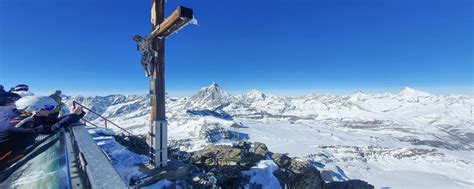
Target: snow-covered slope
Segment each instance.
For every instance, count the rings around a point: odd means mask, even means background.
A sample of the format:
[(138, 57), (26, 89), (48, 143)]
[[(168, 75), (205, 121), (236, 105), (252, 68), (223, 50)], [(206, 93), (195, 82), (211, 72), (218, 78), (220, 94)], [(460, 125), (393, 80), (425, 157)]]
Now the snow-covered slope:
[[(322, 170), (327, 180), (342, 180), (357, 178), (365, 180), (379, 187), (406, 188), (442, 188), (448, 186), (452, 188), (474, 188), (474, 119), (472, 113), (474, 97), (462, 95), (435, 95), (409, 88), (405, 88), (398, 93), (370, 94), (360, 91), (348, 96), (342, 96), (322, 94), (311, 94), (300, 97), (284, 97), (267, 94), (254, 90), (244, 94), (232, 96), (214, 82), (191, 97), (175, 98), (167, 97), (167, 115), (169, 123), (169, 139), (172, 146), (188, 151), (198, 150), (211, 143), (225, 143), (241, 140), (259, 141), (267, 144), (271, 151), (284, 153), (315, 161), (317, 166)], [(115, 122), (135, 132), (144, 134), (148, 132), (149, 114), (149, 99), (147, 95), (137, 96), (110, 95), (105, 97), (74, 97), (67, 99), (70, 104), (74, 99)], [(101, 119), (90, 115), (89, 119), (101, 125)]]

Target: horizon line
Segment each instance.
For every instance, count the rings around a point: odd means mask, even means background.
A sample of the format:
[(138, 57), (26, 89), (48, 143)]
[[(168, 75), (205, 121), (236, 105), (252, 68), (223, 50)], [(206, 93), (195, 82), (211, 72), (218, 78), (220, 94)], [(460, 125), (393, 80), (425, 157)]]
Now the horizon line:
[[(303, 96), (311, 94), (321, 94), (328, 95), (345, 96), (353, 94), (357, 92), (362, 92), (370, 94), (384, 94), (386, 93), (397, 94), (406, 87), (398, 88), (400, 87), (374, 88), (330, 88), (308, 89), (236, 89), (226, 90), (224, 87), (220, 87), (233, 96), (240, 95), (255, 90), (259, 91), (265, 94), (269, 94), (279, 96)], [(89, 90), (88, 92), (80, 91), (72, 91), (64, 90), (63, 93), (68, 96), (83, 96), (87, 97), (92, 96), (126, 95), (144, 95), (148, 94), (148, 90), (124, 90), (120, 91), (116, 90)], [(474, 96), (474, 87), (431, 88), (421, 87), (407, 87), (415, 90), (428, 93), (434, 95), (457, 95)], [(199, 92), (200, 89), (196, 90), (170, 90), (166, 92), (168, 97), (186, 97), (191, 96)], [(53, 91), (38, 90), (40, 91), (31, 91), (37, 95), (50, 95)]]

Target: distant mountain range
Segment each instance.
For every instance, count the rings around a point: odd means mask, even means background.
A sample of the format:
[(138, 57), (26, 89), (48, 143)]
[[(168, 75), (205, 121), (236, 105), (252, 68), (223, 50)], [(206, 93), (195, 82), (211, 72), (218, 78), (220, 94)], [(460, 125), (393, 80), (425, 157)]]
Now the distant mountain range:
[[(403, 181), (412, 174), (421, 175), (419, 179), (410, 184), (417, 187), (439, 176), (447, 179), (443, 181), (436, 180), (441, 188), (447, 184), (459, 188), (467, 188), (474, 187), (474, 127), (473, 109), (474, 105), (474, 97), (465, 95), (435, 95), (406, 87), (398, 93), (370, 94), (359, 91), (347, 96), (320, 94), (310, 94), (298, 97), (287, 97), (265, 94), (257, 90), (234, 96), (228, 93), (215, 82), (194, 95), (180, 98), (166, 97), (166, 110), (169, 126), (169, 140), (171, 145), (187, 151), (198, 150), (211, 143), (225, 143), (243, 139), (247, 140), (263, 142), (272, 150), (320, 162), (321, 169), (329, 172), (328, 180), (343, 180), (347, 178), (360, 178), (375, 183), (376, 187), (389, 186), (400, 186), (395, 181)], [(148, 95), (111, 95), (107, 96), (84, 97), (80, 96), (68, 97), (67, 102), (77, 101), (117, 123), (137, 133), (148, 133), (150, 103)], [(101, 120), (89, 114), (87, 118), (100, 124)]]

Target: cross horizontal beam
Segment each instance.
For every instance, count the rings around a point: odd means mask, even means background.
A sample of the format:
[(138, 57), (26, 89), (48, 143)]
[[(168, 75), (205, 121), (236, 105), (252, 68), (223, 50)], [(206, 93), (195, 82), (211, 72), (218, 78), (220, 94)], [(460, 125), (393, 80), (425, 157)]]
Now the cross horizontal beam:
[(193, 19), (193, 11), (192, 9), (181, 6), (179, 6), (169, 17), (160, 24), (158, 28), (153, 31), (150, 35), (151, 38), (160, 37), (166, 37), (175, 32), (188, 23)]

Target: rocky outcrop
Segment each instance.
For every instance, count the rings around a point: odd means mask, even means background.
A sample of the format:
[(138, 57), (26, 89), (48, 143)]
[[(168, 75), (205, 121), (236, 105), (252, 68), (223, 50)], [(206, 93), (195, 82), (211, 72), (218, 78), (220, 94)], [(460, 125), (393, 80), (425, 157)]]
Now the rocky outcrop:
[[(323, 182), (317, 169), (311, 165), (308, 161), (293, 159), (284, 154), (274, 153), (270, 153), (266, 145), (258, 142), (251, 144), (247, 142), (242, 142), (237, 146), (211, 145), (202, 150), (193, 153), (191, 157), (191, 163), (196, 166), (203, 169), (207, 172), (212, 174), (217, 180), (217, 186), (235, 187), (252, 184), (252, 186), (258, 188), (258, 185), (247, 183), (248, 181), (241, 173), (243, 170), (247, 170), (254, 166), (260, 161), (271, 157), (276, 164), (281, 168), (274, 172), (274, 174), (279, 180), (282, 186), (282, 187), (299, 188), (304, 189), (308, 188), (315, 189), (323, 187)], [(202, 178), (195, 179), (202, 181)]]
[[(210, 145), (203, 149), (192, 153), (171, 149), (169, 153), (171, 161), (179, 167), (184, 167), (185, 173), (180, 173), (173, 169), (151, 177), (153, 181), (161, 178), (165, 178), (177, 181), (172, 186), (179, 186), (185, 188), (212, 188), (216, 187), (229, 188), (238, 188), (244, 186), (248, 186), (248, 188), (262, 188), (259, 184), (249, 182), (249, 176), (241, 173), (242, 171), (247, 170), (256, 165), (262, 160), (271, 159), (279, 168), (272, 173), (278, 180), (282, 188), (311, 189), (373, 189), (374, 187), (366, 182), (359, 180), (352, 180), (341, 182), (335, 182), (325, 183), (321, 176), (320, 171), (307, 160), (292, 158), (285, 154), (269, 152), (265, 144), (257, 142), (253, 143), (245, 142), (241, 142), (235, 146), (223, 145)], [(142, 154), (147, 154), (149, 148), (145, 141), (142, 137), (119, 135), (114, 138), (130, 150)], [(178, 179), (173, 179), (175, 175), (181, 175)]]
[(273, 153), (271, 157), (274, 162), (280, 167), (287, 167), (289, 166), (291, 162), (291, 158), (285, 154), (277, 153)]
[(144, 136), (140, 136), (126, 135), (122, 134), (120, 135), (114, 135), (115, 140), (120, 144), (123, 146), (124, 146), (129, 150), (135, 153), (140, 154), (146, 155), (149, 154), (149, 150), (150, 148), (145, 139)]
[(231, 146), (219, 145), (208, 145), (205, 149), (198, 151), (193, 154), (191, 158), (191, 162), (197, 166), (204, 168), (205, 170), (209, 170), (217, 166), (234, 165), (238, 165), (241, 160), (242, 149), (236, 148)]
[[(258, 162), (266, 157), (268, 150), (265, 144), (261, 143), (255, 143), (253, 146), (246, 142), (241, 142), (240, 144), (235, 146), (219, 145), (209, 145), (204, 149), (193, 153), (190, 160), (192, 164), (204, 170), (208, 173), (210, 173), (217, 179), (216, 183), (221, 186), (227, 186), (229, 187), (240, 186), (244, 178), (241, 172), (253, 166)], [(202, 178), (196, 180), (202, 181)]]
[[(293, 159), (284, 154), (269, 152), (265, 144), (257, 142), (253, 143), (245, 142), (241, 142), (236, 146), (220, 145), (210, 145), (202, 150), (191, 153), (175, 150), (170, 150), (170, 158), (175, 162), (180, 162), (188, 165), (186, 170), (190, 170), (187, 177), (189, 177), (187, 186), (208, 187), (220, 186), (226, 188), (233, 188), (246, 185), (255, 188), (260, 188), (259, 184), (249, 183), (248, 177), (241, 172), (247, 170), (262, 160), (270, 158), (281, 168), (273, 173), (280, 182), (282, 187), (301, 188), (322, 188), (322, 180), (317, 169), (311, 165), (308, 161)], [(123, 135), (114, 136), (119, 143), (135, 153), (143, 154), (147, 154), (149, 148), (144, 139), (138, 136), (127, 136)], [(173, 178), (169, 176), (159, 175), (160, 177)]]
[(340, 182), (333, 182), (325, 183), (320, 174), (319, 170), (313, 166), (311, 164), (309, 161), (296, 159), (292, 159), (284, 154), (275, 153), (272, 156), (273, 161), (280, 167), (278, 170), (273, 173), (277, 178), (280, 182), (282, 188), (312, 189), (374, 189), (374, 186), (371, 185), (364, 181), (358, 180), (351, 180)]
[(348, 180), (350, 181), (338, 182), (332, 182), (324, 184), (324, 188), (322, 189), (374, 189), (374, 186), (367, 183), (367, 182), (360, 180)]
[(374, 187), (363, 181), (357, 180), (352, 180), (343, 182), (325, 183), (320, 174), (319, 170), (313, 166), (311, 162), (302, 159), (292, 158), (285, 154), (269, 152), (265, 144), (257, 142), (253, 143), (245, 142), (241, 142), (235, 146), (225, 145), (210, 145), (201, 150), (191, 153), (175, 150), (170, 150), (170, 158), (174, 161), (178, 161), (187, 166), (187, 177), (183, 180), (175, 180), (173, 186), (179, 186), (183, 188), (241, 188), (245, 186), (247, 188), (262, 188), (262, 186), (256, 183), (250, 183), (250, 176), (242, 173), (243, 171), (247, 170), (256, 165), (262, 160), (272, 159), (279, 168), (272, 173), (278, 180), (282, 188), (309, 189), (372, 189)]
[(272, 155), (273, 161), (280, 167), (279, 170), (275, 171), (274, 174), (278, 179), (282, 188), (293, 188), (310, 189), (314, 189), (323, 188), (324, 182), (321, 178), (319, 170), (315, 167), (311, 165), (310, 161), (296, 159), (292, 159), (286, 155), (277, 153)]
[(262, 143), (258, 142), (255, 142), (251, 147), (250, 146), (249, 153), (255, 156), (256, 158), (261, 159), (265, 158), (268, 152), (268, 149), (266, 145)]

